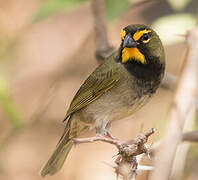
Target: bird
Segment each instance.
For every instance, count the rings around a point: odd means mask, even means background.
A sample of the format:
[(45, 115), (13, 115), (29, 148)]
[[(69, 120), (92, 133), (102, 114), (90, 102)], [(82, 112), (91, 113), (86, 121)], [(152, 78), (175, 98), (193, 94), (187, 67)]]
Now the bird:
[(124, 27), (121, 31), (121, 43), (119, 48), (94, 70), (81, 86), (74, 97), (64, 119), (66, 121), (66, 125), (63, 134), (58, 143), (54, 152), (47, 162), (41, 170), (40, 174), (44, 177), (47, 175), (53, 175), (61, 169), (67, 157), (69, 152), (74, 144), (73, 139), (79, 137), (84, 132), (94, 129), (96, 130), (96, 134), (100, 136), (112, 138), (109, 128), (113, 121), (122, 119), (131, 115), (134, 113), (147, 103), (155, 93), (159, 86), (163, 78), (165, 69), (165, 55), (162, 43), (156, 32), (149, 26), (141, 24), (134, 24)]

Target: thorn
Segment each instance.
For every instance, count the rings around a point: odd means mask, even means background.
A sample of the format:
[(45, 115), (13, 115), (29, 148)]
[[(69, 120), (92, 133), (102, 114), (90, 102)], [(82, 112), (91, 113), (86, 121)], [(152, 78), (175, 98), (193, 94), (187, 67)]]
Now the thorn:
[(116, 180), (119, 180), (119, 176), (117, 172), (116, 175)]
[(136, 174), (135, 172), (132, 176), (132, 180), (135, 180), (136, 178)]
[(149, 149), (151, 149), (151, 147), (152, 147), (154, 143), (153, 142), (149, 145)]
[(114, 169), (117, 167), (112, 165), (111, 164), (104, 161), (102, 161), (102, 163)]
[(118, 153), (112, 156), (112, 158), (116, 157), (116, 156), (120, 155), (119, 151)]
[(150, 151), (153, 144), (153, 142), (148, 146), (150, 147), (147, 147), (148, 150), (146, 154), (149, 159), (150, 160), (151, 160)]
[(137, 169), (136, 172), (137, 175), (142, 175), (142, 174), (141, 170)]
[(141, 155), (137, 155), (136, 158), (137, 163), (140, 163), (141, 159), (146, 155), (144, 154), (139, 154)]
[(138, 170), (146, 171), (150, 171), (154, 169), (154, 167), (152, 166), (150, 166), (138, 165)]
[(151, 157), (149, 152), (148, 151), (147, 156), (149, 159), (150, 161), (151, 159)]

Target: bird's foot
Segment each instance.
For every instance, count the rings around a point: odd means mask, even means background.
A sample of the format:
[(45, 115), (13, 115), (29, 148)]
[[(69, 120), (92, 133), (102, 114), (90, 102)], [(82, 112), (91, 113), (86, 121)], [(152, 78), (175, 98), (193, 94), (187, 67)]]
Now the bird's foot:
[(116, 144), (118, 140), (119, 139), (114, 138), (113, 136), (109, 137), (110, 136), (104, 136), (100, 134), (98, 134), (94, 137), (86, 138), (74, 138), (73, 141), (74, 144), (89, 143), (95, 142), (96, 141), (100, 141), (107, 142), (112, 144)]
[(110, 131), (104, 128), (98, 128), (100, 129), (96, 129), (96, 133), (97, 135), (95, 136), (100, 137), (107, 138), (113, 140), (119, 140), (113, 136)]
[(100, 135), (96, 135), (95, 137), (83, 138), (74, 138), (73, 141), (74, 144), (88, 143), (94, 142), (99, 140), (104, 137)]
[(113, 136), (110, 132), (111, 131), (106, 131), (105, 137), (108, 138), (112, 139), (113, 140), (119, 140)]

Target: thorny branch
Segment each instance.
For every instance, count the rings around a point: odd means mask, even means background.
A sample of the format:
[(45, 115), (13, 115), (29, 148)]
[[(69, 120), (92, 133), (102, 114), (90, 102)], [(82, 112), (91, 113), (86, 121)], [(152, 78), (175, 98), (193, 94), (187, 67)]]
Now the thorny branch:
[(118, 150), (118, 156), (116, 160), (115, 159), (116, 166), (114, 167), (117, 177), (122, 176), (124, 180), (130, 180), (136, 176), (138, 170), (149, 170), (153, 168), (146, 166), (145, 166), (141, 168), (137, 161), (137, 156), (141, 154), (145, 154), (149, 156), (149, 149), (146, 145), (147, 142), (149, 137), (156, 131), (153, 127), (151, 130), (144, 134), (143, 133), (138, 135), (138, 137), (129, 141), (123, 142), (121, 142), (117, 139), (112, 139), (104, 137), (96, 137), (79, 139), (75, 139), (72, 141), (76, 144), (83, 143), (90, 143), (98, 141), (100, 141), (112, 144), (116, 146)]

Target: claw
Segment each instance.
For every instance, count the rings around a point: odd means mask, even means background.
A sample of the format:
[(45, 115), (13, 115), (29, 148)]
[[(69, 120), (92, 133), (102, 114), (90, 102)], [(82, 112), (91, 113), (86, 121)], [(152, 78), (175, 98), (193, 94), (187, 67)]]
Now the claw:
[(113, 136), (109, 131), (107, 131), (105, 137), (108, 138), (115, 140), (119, 140)]

